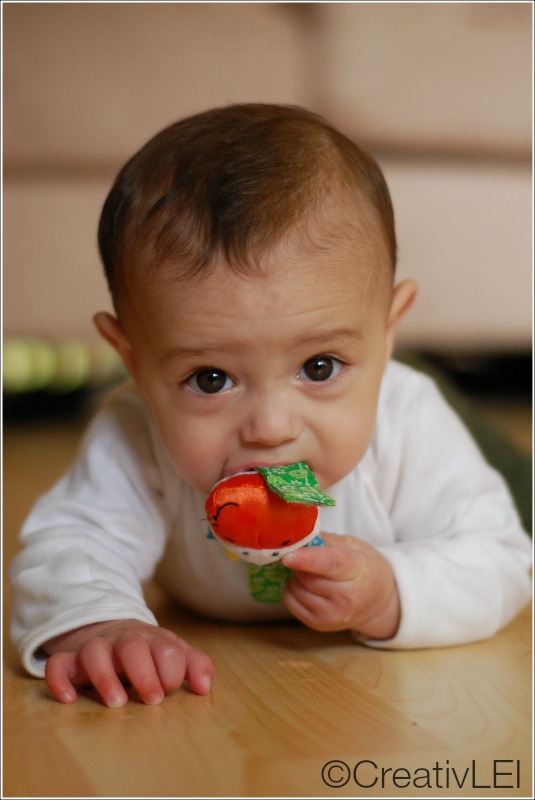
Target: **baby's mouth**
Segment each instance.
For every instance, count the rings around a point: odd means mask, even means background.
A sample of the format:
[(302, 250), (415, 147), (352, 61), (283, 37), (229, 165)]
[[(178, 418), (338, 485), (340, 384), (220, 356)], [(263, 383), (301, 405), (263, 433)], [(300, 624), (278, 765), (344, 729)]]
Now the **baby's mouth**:
[(233, 466), (231, 465), (225, 468), (223, 474), (223, 479), (230, 477), (233, 475), (246, 472), (254, 472), (261, 468), (272, 468), (289, 466), (289, 463), (297, 463), (277, 460), (270, 461), (268, 460), (262, 460), (264, 461), (248, 462)]

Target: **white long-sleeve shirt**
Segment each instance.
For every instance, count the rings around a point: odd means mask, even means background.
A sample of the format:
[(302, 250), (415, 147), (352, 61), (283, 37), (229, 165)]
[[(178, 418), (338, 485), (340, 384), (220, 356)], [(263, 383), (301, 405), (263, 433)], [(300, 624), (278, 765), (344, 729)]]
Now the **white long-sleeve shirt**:
[[(46, 656), (40, 648), (45, 641), (81, 625), (124, 617), (157, 623), (143, 598), (142, 583), (155, 574), (162, 585), (185, 606), (217, 618), (247, 621), (289, 616), (282, 604), (260, 603), (250, 595), (246, 563), (229, 559), (220, 543), (209, 538), (204, 505), (206, 497), (177, 477), (167, 458), (147, 405), (131, 383), (115, 392), (88, 429), (75, 464), (50, 492), (39, 499), (21, 531), (22, 549), (11, 567), (14, 594), (12, 635), (27, 671), (42, 677)], [(320, 509), (321, 530), (361, 538), (374, 546), (390, 561), (401, 598), (401, 623), (394, 639), (367, 644), (395, 648), (412, 648), (450, 645), (489, 637), (509, 621), (530, 598), (531, 541), (523, 530), (504, 480), (486, 463), (472, 439), (429, 378), (393, 361), (388, 367), (381, 387), (375, 432), (367, 453), (355, 469), (329, 491), (337, 505)]]

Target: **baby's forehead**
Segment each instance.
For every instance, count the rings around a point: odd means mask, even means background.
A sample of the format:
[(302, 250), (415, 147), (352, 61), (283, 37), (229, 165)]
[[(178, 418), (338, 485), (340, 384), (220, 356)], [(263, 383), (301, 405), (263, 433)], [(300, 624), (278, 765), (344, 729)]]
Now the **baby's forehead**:
[[(297, 294), (313, 286), (317, 295), (318, 305), (328, 304), (333, 290), (350, 291), (355, 298), (365, 296), (370, 309), (378, 297), (388, 298), (392, 282), (388, 256), (379, 234), (372, 232), (363, 240), (348, 226), (342, 230), (331, 230), (327, 236), (321, 231), (296, 231), (273, 246), (250, 254), (246, 263), (231, 262), (222, 256), (213, 259), (201, 270), (185, 270), (182, 265), (171, 261), (152, 273), (150, 280), (143, 280), (133, 287), (130, 298), (140, 311), (142, 307), (158, 314), (158, 308), (174, 296), (181, 307), (193, 312), (196, 307), (202, 309), (218, 295), (217, 288), (234, 287), (239, 293), (243, 284), (252, 288), (258, 299), (270, 295), (275, 286), (278, 292), (273, 295), (273, 320), (277, 315), (279, 302), (284, 302), (286, 289)], [(217, 315), (222, 308), (217, 306), (213, 310)], [(228, 299), (231, 294), (221, 294)]]
[[(322, 287), (350, 278), (359, 280), (370, 301), (376, 296), (379, 287), (384, 287), (385, 293), (392, 287), (393, 271), (387, 241), (376, 211), (367, 199), (346, 191), (332, 191), (314, 208), (300, 218), (274, 242), (255, 241), (253, 237), (239, 259), (218, 251), (202, 266), (174, 257), (172, 253), (155, 266), (147, 264), (143, 258), (130, 273), (130, 290), (125, 298), (127, 304), (142, 305), (144, 295), (159, 295), (174, 291), (187, 294), (199, 287), (211, 276), (217, 281), (226, 281), (236, 276), (249, 281), (262, 281), (280, 270), (299, 275), (307, 282), (312, 274), (320, 295)], [(314, 268), (321, 264), (321, 270)]]
[[(336, 268), (341, 263), (350, 270), (352, 276), (361, 277), (368, 282), (392, 284), (393, 270), (388, 244), (382, 224), (374, 207), (368, 199), (348, 192), (334, 193), (319, 207), (296, 224), (271, 248), (261, 253), (261, 263), (270, 263), (281, 260), (286, 261), (288, 268), (297, 267), (306, 271), (307, 265), (321, 262), (325, 269), (325, 280), (335, 279), (339, 273)], [(316, 273), (316, 280), (322, 276)]]
[(301, 242), (304, 247), (310, 246), (315, 250), (333, 249), (350, 247), (357, 251), (370, 250), (384, 251), (385, 259), (389, 261), (387, 240), (377, 212), (370, 200), (363, 194), (352, 191), (334, 192), (316, 209), (305, 218), (304, 225), (290, 231), (290, 236), (301, 236)]

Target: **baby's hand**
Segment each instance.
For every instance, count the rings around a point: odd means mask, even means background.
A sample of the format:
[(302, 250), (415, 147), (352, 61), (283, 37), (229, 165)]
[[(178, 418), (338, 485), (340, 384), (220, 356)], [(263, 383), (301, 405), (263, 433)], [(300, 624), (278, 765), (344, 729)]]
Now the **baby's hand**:
[(283, 557), (283, 564), (295, 571), (285, 590), (284, 601), (289, 611), (307, 626), (320, 631), (334, 631), (351, 629), (370, 639), (389, 639), (396, 633), (400, 618), (400, 602), (394, 575), (388, 562), (375, 548), (360, 540), (352, 537), (321, 533), (328, 546), (304, 547)]
[(117, 620), (84, 626), (49, 641), (43, 648), (50, 654), (45, 667), (45, 682), (57, 701), (65, 703), (73, 703), (77, 696), (76, 687), (94, 686), (106, 706), (117, 707), (127, 704), (128, 696), (119, 678), (124, 678), (133, 686), (143, 703), (151, 705), (161, 703), (164, 696), (178, 688), (186, 679), (194, 693), (204, 695), (210, 691), (214, 672), (213, 662), (207, 654), (192, 647), (171, 631), (135, 620)]

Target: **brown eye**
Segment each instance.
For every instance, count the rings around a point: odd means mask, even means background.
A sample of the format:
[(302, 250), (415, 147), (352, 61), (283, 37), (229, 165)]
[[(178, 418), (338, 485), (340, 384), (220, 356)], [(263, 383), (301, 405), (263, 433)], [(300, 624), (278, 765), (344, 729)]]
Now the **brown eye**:
[(336, 376), (340, 370), (342, 365), (337, 359), (327, 356), (320, 355), (312, 358), (305, 362), (299, 373), (299, 377), (316, 382), (324, 382)]
[(233, 382), (224, 371), (210, 368), (197, 371), (187, 382), (191, 389), (197, 393), (206, 394), (216, 394), (222, 391), (232, 388)]

